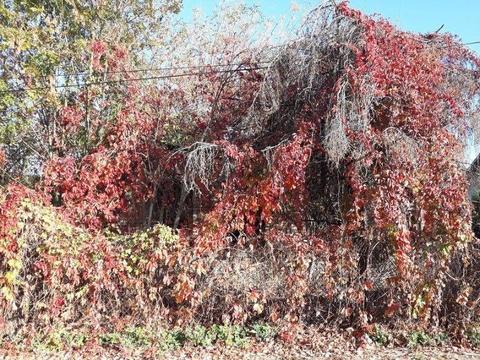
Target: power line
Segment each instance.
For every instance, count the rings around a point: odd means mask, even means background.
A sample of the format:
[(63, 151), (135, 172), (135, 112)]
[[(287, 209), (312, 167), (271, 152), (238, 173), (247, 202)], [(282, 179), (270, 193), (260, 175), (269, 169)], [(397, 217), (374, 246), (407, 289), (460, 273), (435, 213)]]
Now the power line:
[[(186, 70), (193, 69), (210, 68), (225, 67), (234, 66), (238, 66), (247, 65), (244, 63), (233, 63), (229, 64), (207, 64), (201, 65), (179, 66), (164, 67), (152, 68), (137, 68), (121, 70), (98, 72), (96, 72), (96, 75), (103, 75), (125, 73), (152, 72), (160, 71), (179, 70)], [(93, 75), (89, 70), (85, 70), (74, 73), (68, 73), (66, 72), (53, 75), (53, 77), (68, 77), (88, 75)], [(267, 61), (260, 62), (256, 62), (255, 64), (267, 64), (272, 63)], [(48, 76), (44, 76), (45, 78)]]
[[(107, 84), (138, 81), (160, 79), (174, 78), (201, 75), (212, 73), (223, 73), (243, 71), (265, 69), (269, 67), (253, 67), (249, 68), (220, 70), (215, 70), (207, 72), (186, 73), (180, 74), (167, 75), (137, 78), (117, 80), (96, 81), (82, 84), (84, 86)], [(212, 68), (236, 66), (246, 65), (243, 63), (233, 63), (231, 64), (212, 64), (183, 66), (178, 66), (151, 68), (139, 68), (127, 70), (117, 70), (113, 71), (97, 72), (96, 75), (123, 74), (147, 72), (167, 71), (178, 70), (186, 70), (208, 68)], [(79, 87), (79, 85), (69, 84), (63, 84), (65, 85), (46, 86), (27, 88), (29, 87), (0, 90), (0, 93), (32, 91), (63, 88), (70, 88)], [(69, 77), (90, 75), (90, 70), (86, 70), (75, 73), (64, 73), (52, 75), (54, 78), (63, 77)], [(472, 42), (458, 44), (464, 46), (478, 44), (480, 44), (480, 41), (475, 41)], [(271, 64), (271, 61), (263, 61), (262, 62), (258, 62), (255, 64)], [(281, 45), (273, 47), (281, 47)]]
[(480, 41), (473, 41), (475, 42), (463, 43), (460, 45), (465, 45), (466, 46), (467, 45), (480, 44)]
[[(265, 66), (263, 67), (254, 67), (237, 69), (219, 70), (212, 71), (208, 72), (191, 72), (187, 73), (175, 74), (156, 76), (136, 78), (114, 80), (98, 81), (90, 82), (82, 84), (82, 86), (89, 86), (106, 84), (121, 83), (138, 81), (149, 80), (162, 79), (175, 78), (204, 75), (218, 73), (226, 73), (257, 70), (265, 69), (269, 68)], [(73, 84), (63, 84), (65, 85), (45, 86), (41, 87), (25, 88), (21, 88), (1, 90), (0, 93), (34, 91), (51, 89), (79, 87), (79, 85)]]
[[(243, 63), (234, 63), (230, 64), (207, 64), (201, 65), (179, 66), (162, 67), (154, 68), (137, 68), (126, 70), (119, 70), (111, 71), (97, 72), (96, 75), (103, 75), (123, 73), (151, 72), (161, 71), (176, 70), (198, 69), (203, 68), (224, 67), (235, 66), (239, 66), (246, 65)], [(66, 72), (53, 75), (53, 77), (69, 77), (91, 75), (90, 70), (85, 70), (74, 73), (68, 73)], [(477, 44), (480, 44), (480, 41), (473, 41), (475, 42), (462, 43), (458, 45), (465, 46)], [(272, 61), (262, 61), (260, 62), (256, 62), (256, 64), (270, 64)], [(285, 45), (270, 46), (269, 48), (277, 48)]]

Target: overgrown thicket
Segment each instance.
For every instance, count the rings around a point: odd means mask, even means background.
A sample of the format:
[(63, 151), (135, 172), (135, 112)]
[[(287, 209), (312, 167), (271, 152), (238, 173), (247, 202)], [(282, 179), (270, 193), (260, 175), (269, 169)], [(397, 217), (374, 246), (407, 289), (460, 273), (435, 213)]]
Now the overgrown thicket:
[[(51, 117), (43, 135), (55, 128), (51, 145), (37, 160), (41, 169), (33, 189), (17, 184), (23, 179), (5, 171), (1, 199), (0, 259), (3, 325), (9, 331), (83, 322), (97, 325), (128, 319), (137, 323), (159, 319), (167, 322), (244, 323), (258, 320), (340, 324), (368, 332), (376, 322), (442, 326), (460, 336), (479, 314), (478, 243), (471, 230), (471, 209), (467, 194), (467, 179), (461, 160), (466, 139), (475, 128), (478, 109), (480, 60), (448, 34), (412, 34), (397, 29), (384, 19), (367, 17), (345, 5), (323, 5), (311, 12), (295, 38), (279, 46), (261, 46), (227, 29), (209, 49), (198, 50), (203, 38), (193, 41), (191, 62), (189, 70), (150, 85), (136, 81), (128, 51), (98, 38), (91, 42), (91, 71), (108, 85), (80, 85)], [(14, 162), (12, 148), (5, 144), (3, 165)]]

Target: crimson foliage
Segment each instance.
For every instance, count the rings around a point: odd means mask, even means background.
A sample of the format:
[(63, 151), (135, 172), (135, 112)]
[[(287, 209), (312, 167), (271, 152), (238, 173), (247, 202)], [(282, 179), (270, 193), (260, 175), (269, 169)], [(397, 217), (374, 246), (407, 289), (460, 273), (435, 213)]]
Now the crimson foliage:
[[(182, 316), (199, 314), (208, 292), (201, 283), (223, 255), (240, 248), (271, 256), (270, 261), (285, 273), (282, 280), (288, 292), (283, 298), (287, 306), (281, 309), (267, 289), (252, 287), (243, 290), (244, 301), (225, 297), (226, 312), (239, 321), (262, 314), (276, 320), (281, 313), (293, 321), (325, 301), (338, 307), (340, 316), (357, 319), (363, 327), (375, 316), (390, 316), (394, 313), (438, 321), (442, 307), (447, 306), (442, 295), (453, 260), (472, 240), (466, 176), (458, 160), (463, 148), (463, 140), (471, 129), (470, 116), (478, 108), (480, 60), (449, 35), (416, 35), (399, 30), (385, 20), (368, 17), (342, 3), (333, 9), (320, 9), (311, 16), (324, 18), (334, 40), (340, 30), (348, 41), (317, 44), (315, 34), (306, 30), (307, 40), (285, 46), (278, 61), (266, 71), (247, 69), (255, 66), (255, 61), (245, 54), (240, 68), (227, 74), (205, 69), (187, 86), (140, 86), (132, 82), (120, 88), (122, 104), (103, 101), (101, 92), (88, 94), (91, 107), (86, 110), (82, 98), (61, 110), (59, 137), (52, 158), (45, 164), (38, 191), (43, 192), (70, 222), (94, 232), (107, 229), (129, 233), (160, 222), (180, 229), (182, 249), (174, 261), (178, 274), (163, 281), (169, 285), (174, 281), (172, 296)], [(95, 70), (102, 69), (102, 61), (116, 61), (116, 66), (125, 67), (126, 54), (97, 41), (92, 48)], [(5, 200), (2, 209), (4, 251), (16, 252), (10, 232), (16, 225), (10, 200)], [(288, 77), (296, 71), (298, 58), (310, 56), (313, 60), (307, 66), (315, 78)], [(469, 284), (459, 283), (460, 306), (465, 306), (476, 294), (464, 294)], [(320, 291), (313, 286), (314, 273), (321, 273)], [(381, 315), (368, 305), (370, 301), (381, 309)], [(379, 275), (379, 269), (391, 262), (392, 266)], [(13, 187), (11, 192), (21, 197), (23, 191)], [(197, 107), (188, 106), (194, 97)]]

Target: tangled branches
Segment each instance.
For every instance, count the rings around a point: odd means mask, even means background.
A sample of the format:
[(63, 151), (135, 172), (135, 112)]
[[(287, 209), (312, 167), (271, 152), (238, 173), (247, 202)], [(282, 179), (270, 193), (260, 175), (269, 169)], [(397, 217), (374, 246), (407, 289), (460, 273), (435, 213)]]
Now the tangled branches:
[[(401, 31), (383, 19), (367, 17), (344, 3), (318, 7), (310, 15), (294, 40), (266, 51), (246, 50), (224, 54), (230, 70), (234, 60), (242, 59), (235, 71), (198, 74), (198, 82), (179, 82), (169, 87), (127, 90), (121, 111), (116, 111), (86, 156), (69, 144), (83, 143), (75, 131), (58, 156), (50, 160), (39, 186), (61, 212), (74, 214), (79, 226), (133, 232), (156, 221), (181, 230), (177, 250), (160, 248), (166, 267), (150, 279), (170, 309), (192, 316), (208, 313), (208, 304), (235, 321), (247, 321), (255, 317), (318, 320), (315, 314), (331, 314), (364, 328), (368, 322), (398, 316), (438, 323), (442, 312), (457, 294), (444, 290), (450, 269), (461, 267), (457, 255), (472, 244), (466, 173), (458, 162), (467, 134), (473, 131), (472, 114), (478, 111), (480, 60), (448, 35), (425, 36)], [(259, 278), (245, 270), (245, 278), (233, 277), (239, 284), (216, 284), (224, 271), (233, 271), (237, 259), (264, 274), (270, 289), (260, 289)], [(81, 135), (87, 125), (79, 111), (68, 111), (76, 127)], [(242, 66), (264, 60), (262, 54), (272, 61), (267, 70)], [(469, 292), (462, 302), (478, 309), (478, 303)], [(141, 222), (146, 206), (149, 210), (148, 222)], [(245, 299), (245, 303), (235, 303), (234, 298)], [(281, 276), (270, 271), (274, 266)]]
[[(215, 172), (218, 158), (223, 152), (220, 146), (221, 145), (197, 142), (186, 148), (181, 150), (186, 153), (185, 162), (185, 166), (183, 174), (183, 180), (187, 191), (201, 191), (199, 184), (208, 189), (212, 180), (212, 177)], [(221, 165), (221, 169), (218, 174), (218, 178), (228, 178), (232, 165), (228, 160), (228, 158), (223, 157), (223, 161)]]

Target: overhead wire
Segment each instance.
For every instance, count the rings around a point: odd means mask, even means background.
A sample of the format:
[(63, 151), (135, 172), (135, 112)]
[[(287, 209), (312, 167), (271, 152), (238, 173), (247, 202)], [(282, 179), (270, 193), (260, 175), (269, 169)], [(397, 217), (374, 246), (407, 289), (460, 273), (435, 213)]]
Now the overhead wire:
[(154, 76), (135, 78), (131, 78), (112, 80), (104, 80), (98, 81), (86, 82), (82, 84), (65, 84), (49, 86), (31, 87), (25, 87), (8, 89), (0, 90), (0, 93), (33, 91), (53, 89), (64, 88), (77, 88), (81, 86), (85, 87), (106, 84), (123, 83), (127, 82), (142, 81), (160, 79), (176, 78), (194, 76), (198, 76), (219, 73), (226, 73), (259, 70), (269, 68), (266, 66), (256, 66), (258, 67), (239, 68), (235, 69), (219, 70), (210, 71), (204, 72), (196, 71), (198, 72), (188, 72), (184, 73)]
[[(198, 65), (176, 66), (157, 67), (149, 68), (138, 68), (118, 70), (111, 70), (105, 71), (95, 72), (96, 75), (101, 75), (116, 74), (127, 73), (150, 72), (164, 71), (175, 70), (188, 70), (192, 69), (213, 68), (234, 66), (238, 66), (247, 65), (244, 63), (232, 63), (230, 64), (208, 64)], [(71, 73), (66, 72), (62, 73), (54, 74), (53, 77), (71, 77), (87, 75), (92, 75), (92, 71), (88, 70)], [(257, 65), (271, 63), (267, 61), (262, 61), (260, 62), (256, 62)]]
[[(203, 75), (211, 73), (223, 73), (244, 71), (253, 70), (267, 69), (268, 66), (259, 66), (255, 67), (221, 70), (213, 70), (206, 72), (193, 72), (177, 74), (164, 75), (126, 79), (110, 80), (87, 82), (80, 84), (63, 84), (50, 86), (30, 87), (11, 88), (0, 90), (1, 93), (33, 91), (66, 88), (74, 88), (82, 86), (90, 86), (106, 84), (162, 79), (174, 78)], [(95, 75), (98, 76), (114, 74), (123, 74), (149, 72), (184, 70), (211, 68), (219, 68), (245, 65), (245, 63), (234, 63), (230, 64), (207, 64), (201, 65), (175, 66), (151, 68), (139, 68), (120, 70), (116, 70), (100, 72), (96, 72)], [(52, 75), (53, 78), (64, 78), (80, 76), (87, 76), (93, 74), (88, 70), (72, 73), (61, 73)], [(459, 44), (465, 46), (477, 44), (480, 44), (480, 41)], [(265, 64), (271, 64), (270, 60), (255, 63), (260, 65)]]

